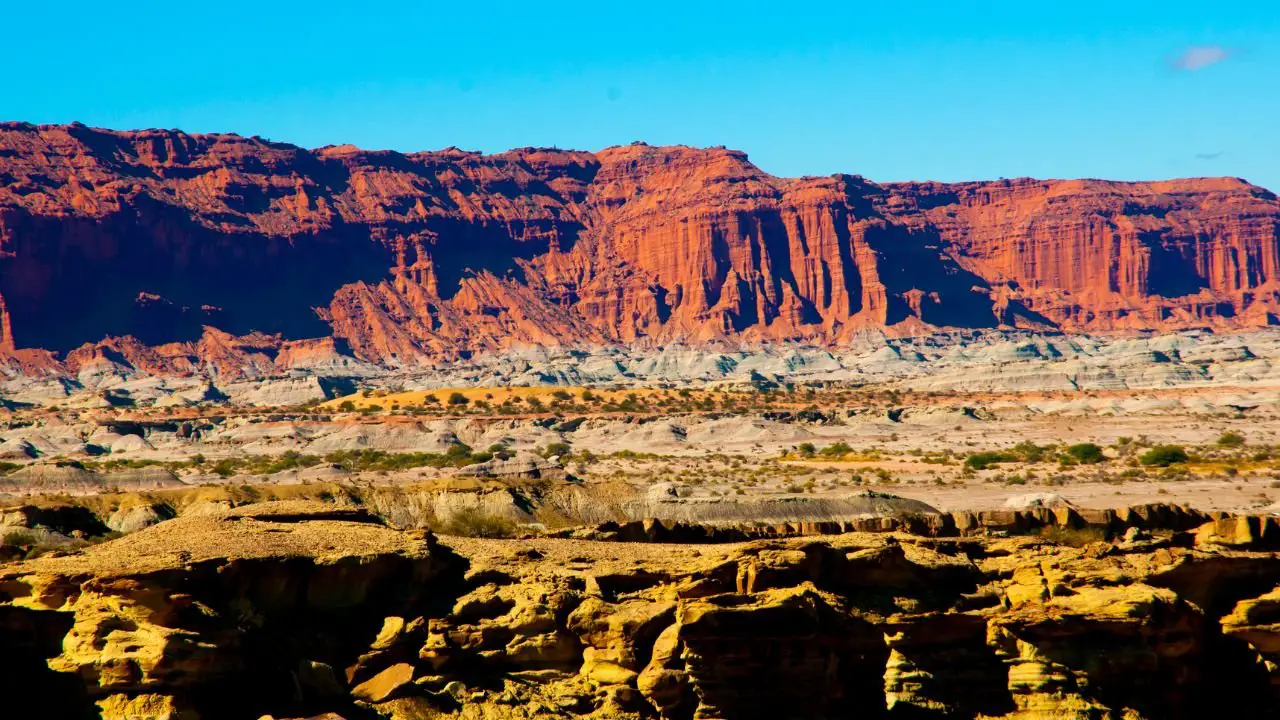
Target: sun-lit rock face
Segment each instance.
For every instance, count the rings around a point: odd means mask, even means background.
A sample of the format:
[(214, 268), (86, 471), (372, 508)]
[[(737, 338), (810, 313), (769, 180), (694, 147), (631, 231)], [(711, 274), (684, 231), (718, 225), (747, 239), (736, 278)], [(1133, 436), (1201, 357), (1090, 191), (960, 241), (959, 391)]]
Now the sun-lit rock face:
[(789, 339), (836, 343), (867, 327), (909, 334), (930, 327), (1036, 327), (1084, 330), (1264, 325), (1276, 321), (1280, 200), (1262, 188), (1228, 178), (1139, 183), (1019, 180), (954, 184), (876, 184), (855, 176), (785, 179), (767, 175), (736, 150), (632, 145), (593, 153), (527, 148), (489, 156), (455, 150), (406, 154), (341, 146), (309, 150), (255, 138), (153, 130), (130, 132), (0, 123), (0, 344), (18, 362), (49, 363), (37, 348), (65, 353), (72, 369), (118, 357), (155, 371), (267, 369), (277, 363), (323, 363), (343, 353), (389, 365), (527, 345), (584, 345)]
[(361, 508), (292, 500), (186, 514), (75, 554), (0, 564), (0, 691), (13, 707), (36, 708), (48, 717), (143, 718), (623, 718), (631, 720), (810, 718), (1186, 719), (1233, 715), (1270, 718), (1280, 705), (1278, 598), (1274, 522), (1243, 518), (1229, 534), (1219, 520), (1190, 533), (1128, 533), (1105, 542), (1083, 533), (1066, 545), (1032, 535), (929, 536), (904, 533), (856, 533), (735, 543), (632, 543), (537, 537), (491, 540), (394, 530)]

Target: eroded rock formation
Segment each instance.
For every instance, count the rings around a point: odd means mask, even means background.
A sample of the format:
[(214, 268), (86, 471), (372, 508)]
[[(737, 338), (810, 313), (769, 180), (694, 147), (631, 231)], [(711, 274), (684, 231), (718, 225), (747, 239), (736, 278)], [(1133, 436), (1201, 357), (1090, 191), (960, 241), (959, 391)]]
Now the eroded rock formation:
[(312, 151), (254, 138), (161, 131), (111, 132), (80, 126), (43, 126), (0, 124), (0, 344), (15, 365), (41, 368), (53, 360), (37, 348), (65, 353), (70, 369), (122, 360), (149, 372), (181, 372), (207, 368), (229, 373), (329, 362), (344, 355), (393, 365), (523, 345), (585, 345), (787, 339), (835, 343), (866, 327), (906, 333), (929, 327), (1038, 327), (1077, 330), (1267, 325), (1276, 320), (1280, 201), (1267, 190), (1228, 178), (1140, 183), (1017, 180), (956, 184), (876, 184), (853, 175), (785, 180), (767, 175), (734, 150), (634, 145), (591, 153), (527, 148), (489, 156), (451, 150), (406, 154), (332, 146)]
[(1280, 557), (1265, 550), (1264, 524), (1225, 518), (1175, 538), (1127, 533), (1125, 539), (1065, 546), (1034, 537), (929, 538), (904, 534), (863, 534), (699, 546), (533, 539), (514, 541), (443, 538), (391, 530), (359, 510), (298, 502), (262, 504), (172, 520), (75, 555), (30, 560), (0, 568), (0, 630), (6, 698), (32, 698), (48, 717), (153, 718), (568, 718), (872, 718), (1167, 719), (1275, 715), (1280, 706), (1276, 614)]

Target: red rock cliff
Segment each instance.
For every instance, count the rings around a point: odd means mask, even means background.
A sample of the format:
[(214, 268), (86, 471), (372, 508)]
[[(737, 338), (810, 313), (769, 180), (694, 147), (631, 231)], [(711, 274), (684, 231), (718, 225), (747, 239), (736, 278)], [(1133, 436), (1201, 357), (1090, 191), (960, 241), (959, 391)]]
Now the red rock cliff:
[(955, 184), (875, 184), (854, 175), (781, 180), (759, 170), (739, 151), (634, 145), (591, 153), (527, 148), (489, 156), (455, 150), (409, 154), (331, 147), (312, 151), (254, 138), (159, 131), (113, 132), (79, 126), (37, 126), (0, 123), (0, 343), (11, 356), (29, 357), (16, 349), (78, 350), (70, 358), (145, 354), (150, 367), (189, 370), (206, 363), (231, 367), (250, 355), (258, 364), (288, 340), (331, 337), (364, 359), (393, 363), (522, 345), (793, 339), (835, 343), (864, 327), (911, 333), (929, 327), (1040, 327), (1082, 330), (1262, 325), (1276, 320), (1280, 205), (1274, 194), (1236, 179), (1211, 179), (1140, 183), (1020, 180)]

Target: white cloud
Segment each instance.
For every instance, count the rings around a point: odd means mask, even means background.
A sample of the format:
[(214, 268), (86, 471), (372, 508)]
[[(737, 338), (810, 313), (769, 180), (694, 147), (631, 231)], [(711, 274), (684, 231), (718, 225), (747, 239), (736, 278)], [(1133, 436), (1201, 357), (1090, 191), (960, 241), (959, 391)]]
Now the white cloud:
[(1190, 46), (1172, 63), (1177, 70), (1192, 71), (1197, 71), (1222, 62), (1226, 60), (1232, 56), (1232, 52), (1222, 46), (1214, 45)]

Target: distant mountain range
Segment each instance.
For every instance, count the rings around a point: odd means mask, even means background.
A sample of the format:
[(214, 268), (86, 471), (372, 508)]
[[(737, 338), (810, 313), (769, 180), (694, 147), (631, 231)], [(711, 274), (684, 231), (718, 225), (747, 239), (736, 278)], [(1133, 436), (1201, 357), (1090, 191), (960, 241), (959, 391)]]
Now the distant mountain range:
[(489, 156), (459, 150), (406, 154), (341, 146), (310, 150), (256, 138), (5, 123), (0, 125), (0, 354), (12, 369), (74, 371), (88, 363), (108, 361), (151, 372), (259, 372), (339, 356), (385, 365), (413, 365), (517, 347), (753, 343), (787, 340), (838, 345), (869, 329), (905, 336), (942, 328), (1022, 328), (1089, 332), (1200, 327), (1235, 329), (1275, 324), (1280, 316), (1280, 200), (1268, 190), (1231, 178), (1135, 182), (1024, 179), (961, 183), (875, 183), (854, 175), (784, 179), (765, 174), (737, 150), (633, 145), (592, 152), (526, 148)]

